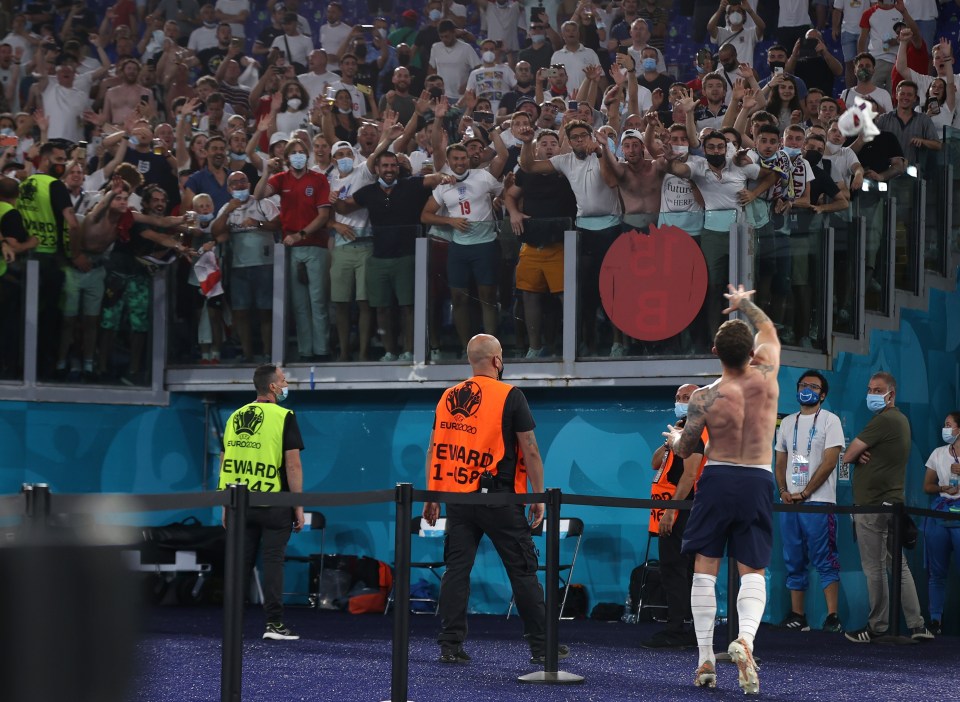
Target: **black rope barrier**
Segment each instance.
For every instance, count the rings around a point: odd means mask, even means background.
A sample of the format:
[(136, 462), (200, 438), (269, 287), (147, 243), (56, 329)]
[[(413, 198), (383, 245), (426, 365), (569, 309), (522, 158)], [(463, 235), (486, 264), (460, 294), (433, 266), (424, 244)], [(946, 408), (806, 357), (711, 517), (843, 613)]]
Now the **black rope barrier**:
[[(224, 628), (221, 679), (221, 702), (241, 702), (244, 587), (243, 534), (247, 511), (251, 506), (346, 506), (392, 502), (395, 506), (396, 542), (391, 702), (406, 702), (409, 688), (409, 607), (412, 504), (416, 501), (493, 505), (546, 503), (546, 653), (543, 673), (524, 676), (526, 682), (580, 682), (582, 677), (558, 671), (559, 628), (556, 614), (559, 578), (559, 529), (562, 504), (633, 509), (692, 509), (692, 500), (662, 500), (565, 494), (554, 487), (543, 493), (463, 493), (417, 490), (409, 483), (398, 484), (394, 490), (336, 493), (250, 493), (244, 485), (229, 485), (227, 490), (195, 493), (127, 494), (52, 494), (47, 484), (25, 484), (20, 494), (0, 496), (0, 517), (22, 516), (27, 533), (37, 535), (47, 528), (50, 515), (144, 512), (201, 507), (224, 506), (227, 516), (224, 598)], [(906, 515), (957, 521), (959, 514), (897, 504), (865, 506), (789, 504), (774, 504), (774, 512), (854, 514), (890, 514), (892, 572), (890, 638), (894, 641), (900, 639), (902, 536), (900, 527)], [(734, 560), (728, 560), (728, 635), (732, 641), (736, 633), (736, 591), (739, 584)]]

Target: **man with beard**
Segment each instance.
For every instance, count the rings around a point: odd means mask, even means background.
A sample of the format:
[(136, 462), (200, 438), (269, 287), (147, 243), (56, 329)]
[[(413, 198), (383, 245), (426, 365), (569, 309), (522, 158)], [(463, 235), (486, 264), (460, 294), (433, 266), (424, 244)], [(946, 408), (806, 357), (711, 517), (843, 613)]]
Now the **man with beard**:
[(519, 101), (524, 98), (529, 98), (535, 106), (536, 87), (533, 78), (534, 73), (531, 64), (526, 61), (518, 61), (515, 67), (515, 75), (516, 81), (513, 89), (503, 95), (497, 113), (498, 119), (502, 119), (516, 111)]
[[(17, 207), (29, 235), (40, 240), (33, 254), (39, 263), (40, 287), (38, 318), (38, 372), (47, 377), (54, 369), (58, 331), (60, 327), (60, 296), (64, 280), (62, 266), (70, 249), (70, 239), (77, 235), (79, 227), (67, 188), (60, 179), (65, 173), (66, 152), (61, 146), (48, 142), (41, 146), (37, 172), (22, 182)], [(81, 261), (77, 267), (85, 265)]]
[(379, 106), (380, 113), (383, 114), (385, 110), (389, 109), (397, 113), (399, 123), (406, 124), (416, 111), (416, 99), (410, 94), (411, 76), (409, 69), (403, 66), (398, 66), (393, 70), (392, 81), (393, 89), (389, 91), (380, 99)]
[[(172, 194), (174, 205), (179, 200), (179, 189), (176, 177), (176, 160), (164, 150), (164, 154), (158, 154), (153, 151), (152, 143), (155, 135), (154, 131), (146, 120), (140, 120), (135, 123), (128, 137), (128, 145), (123, 156), (123, 162), (133, 165), (143, 178), (144, 184), (153, 184), (160, 185), (167, 192)], [(122, 132), (116, 137), (112, 135), (105, 140), (105, 146), (111, 146), (114, 138), (118, 141), (124, 137)]]
[[(467, 147), (463, 144), (452, 144), (446, 148), (446, 159), (457, 182), (439, 186), (424, 206), (421, 221), (426, 225), (449, 226), (453, 228), (453, 238), (449, 247), (447, 271), (452, 297), (454, 323), (464, 351), (472, 335), (470, 313), (470, 283), (472, 278), (476, 286), (481, 305), (484, 331), (490, 335), (495, 335), (498, 319), (497, 295), (499, 247), (491, 199), (502, 193), (502, 184), (485, 170), (470, 168), (471, 162)], [(454, 216), (440, 216), (441, 208)]]
[[(372, 227), (373, 252), (367, 263), (367, 291), (369, 305), (377, 309), (377, 323), (386, 352), (381, 361), (413, 360), (413, 319), (415, 252), (415, 242), (420, 229), (421, 214), (433, 188), (439, 184), (455, 182), (453, 176), (437, 173), (424, 177), (399, 177), (399, 166), (396, 154), (387, 151), (378, 155), (375, 161), (378, 182), (362, 187), (351, 196), (344, 199), (336, 198), (333, 203), (336, 213), (346, 214), (361, 208), (367, 209)], [(398, 353), (395, 321), (391, 314), (394, 299), (400, 308), (402, 317), (402, 352)]]
[(521, 150), (520, 167), (527, 173), (549, 174), (559, 172), (567, 178), (576, 196), (577, 208), (576, 225), (579, 231), (581, 264), (578, 268), (578, 288), (580, 295), (579, 319), (583, 326), (580, 337), (587, 346), (587, 355), (595, 355), (597, 346), (596, 329), (596, 309), (600, 302), (599, 289), (600, 268), (606, 252), (620, 233), (621, 207), (616, 188), (617, 180), (613, 159), (606, 147), (605, 140), (595, 140), (592, 127), (584, 122), (575, 119), (563, 127), (573, 151), (553, 156), (547, 160), (536, 160), (532, 143), (534, 135), (533, 128), (523, 129), (518, 136), (524, 143)]
[(645, 158), (643, 143), (643, 136), (639, 131), (628, 129), (621, 136), (621, 146), (625, 161), (615, 163), (614, 167), (624, 208), (623, 223), (625, 227), (645, 232), (649, 226), (658, 219), (662, 177), (656, 166), (656, 162)]
[(219, 211), (230, 199), (230, 195), (227, 185), (227, 145), (225, 139), (220, 136), (213, 136), (206, 142), (207, 160), (204, 168), (191, 175), (184, 185), (183, 194), (182, 211), (192, 210), (192, 201), (194, 196), (199, 193), (205, 193), (211, 196), (214, 201), (214, 207)]
[(228, 23), (220, 22), (216, 29), (216, 45), (205, 49), (197, 53), (197, 58), (200, 62), (201, 72), (204, 75), (215, 75), (221, 63), (226, 57), (231, 44), (232, 36), (231, 26)]
[[(516, 287), (521, 293), (529, 346), (525, 358), (536, 358), (552, 355), (550, 347), (551, 335), (544, 327), (556, 328), (556, 324), (547, 324), (548, 320), (554, 321), (557, 315), (549, 310), (550, 297), (555, 297), (562, 308), (564, 259), (563, 232), (576, 215), (575, 197), (566, 178), (559, 173), (545, 174), (530, 174), (517, 169), (514, 185), (505, 192), (505, 200), (513, 233), (521, 240), (521, 245), (516, 272)], [(559, 136), (553, 130), (544, 130), (536, 137), (537, 159), (548, 160), (560, 152)], [(518, 121), (523, 126), (524, 120), (516, 113), (512, 119), (511, 128)]]
[(126, 59), (119, 65), (117, 70), (122, 82), (108, 89), (104, 99), (102, 115), (107, 122), (113, 124), (123, 124), (131, 113), (141, 104), (149, 105), (152, 112), (155, 108), (152, 92), (139, 84), (140, 64), (136, 59)]

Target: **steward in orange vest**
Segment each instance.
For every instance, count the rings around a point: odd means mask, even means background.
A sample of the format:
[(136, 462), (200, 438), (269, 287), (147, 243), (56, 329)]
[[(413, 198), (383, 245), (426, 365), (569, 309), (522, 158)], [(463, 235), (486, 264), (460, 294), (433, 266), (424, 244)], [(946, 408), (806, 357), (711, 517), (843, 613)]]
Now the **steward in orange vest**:
[[(666, 501), (675, 499), (677, 486), (683, 473), (684, 467), (684, 460), (676, 460), (674, 452), (668, 448), (664, 447), (661, 465), (653, 480), (651, 491), (651, 499)], [(648, 531), (652, 534), (659, 534), (661, 521), (665, 511), (664, 509), (651, 509)], [(692, 493), (706, 463), (706, 456), (701, 453), (702, 456), (693, 485), (686, 495), (676, 496), (680, 500), (688, 499)], [(709, 438), (706, 426), (701, 435), (701, 445), (706, 446)], [(683, 419), (676, 424), (682, 427)]]

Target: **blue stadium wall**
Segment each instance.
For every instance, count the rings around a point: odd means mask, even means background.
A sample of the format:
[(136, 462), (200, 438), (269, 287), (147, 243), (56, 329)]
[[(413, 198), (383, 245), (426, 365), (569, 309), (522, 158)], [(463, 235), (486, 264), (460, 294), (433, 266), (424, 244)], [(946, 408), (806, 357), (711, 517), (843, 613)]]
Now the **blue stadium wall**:
[[(215, 486), (217, 435), (204, 436), (204, 405), (199, 395), (173, 395), (169, 408), (4, 402), (0, 404), (0, 494), (17, 492), (23, 482), (47, 482), (55, 492), (191, 492)], [(661, 441), (660, 433), (673, 416), (673, 388), (603, 388), (585, 389), (532, 389), (526, 392), (538, 423), (537, 433), (546, 467), (546, 485), (581, 494), (648, 497), (651, 478), (650, 455)], [(904, 310), (899, 332), (874, 332), (869, 356), (841, 355), (828, 375), (831, 390), (825, 406), (842, 417), (851, 438), (869, 420), (863, 397), (869, 376), (880, 368), (898, 377), (898, 404), (910, 420), (914, 435), (907, 482), (908, 504), (927, 506), (922, 484), (926, 458), (937, 445), (944, 414), (960, 406), (960, 293), (932, 292), (929, 311)], [(437, 391), (385, 392), (298, 392), (290, 396), (306, 442), (304, 490), (329, 492), (380, 489), (404, 480), (423, 486), (424, 453)], [(647, 511), (570, 507), (569, 515), (582, 517), (587, 526), (574, 580), (585, 585), (591, 602), (623, 602), (631, 569), (643, 560), (647, 544)], [(380, 505), (325, 510), (329, 522), (326, 552), (364, 554), (393, 561), (392, 505)], [(850, 625), (859, 626), (866, 620), (867, 598), (848, 516), (840, 516), (838, 530), (842, 565), (841, 618)], [(470, 607), (477, 612), (505, 612), (510, 597), (508, 581), (492, 547), (484, 541), (475, 568)], [(768, 582), (770, 592), (766, 620), (779, 620), (789, 607), (778, 543)], [(802, 369), (784, 368), (781, 374), (780, 412), (795, 411), (795, 383)], [(221, 425), (231, 410), (251, 398), (250, 393), (222, 394), (213, 409)], [(162, 524), (188, 516), (188, 511), (122, 517), (135, 523)], [(825, 614), (814, 573), (807, 611), (816, 627)], [(952, 629), (960, 628), (960, 588), (953, 587), (945, 623)], [(920, 548), (909, 555), (923, 602), (926, 598), (926, 578)], [(439, 556), (439, 542), (414, 539), (414, 558)], [(292, 550), (317, 551), (316, 538), (301, 534), (292, 540)], [(306, 575), (291, 569), (288, 584), (304, 590)], [(851, 503), (850, 482), (839, 484), (840, 503)], [(218, 516), (211, 512), (195, 515), (208, 523), (216, 523)]]

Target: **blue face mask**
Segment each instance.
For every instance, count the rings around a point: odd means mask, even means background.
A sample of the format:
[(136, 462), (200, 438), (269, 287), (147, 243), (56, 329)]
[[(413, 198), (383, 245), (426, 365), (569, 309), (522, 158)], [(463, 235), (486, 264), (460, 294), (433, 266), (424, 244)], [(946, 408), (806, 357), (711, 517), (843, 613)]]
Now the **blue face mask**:
[(241, 161), (245, 161), (245, 162), (249, 161), (249, 157), (246, 153), (242, 153), (230, 152), (230, 156), (231, 160)]
[(242, 190), (236, 190), (232, 192), (232, 197), (240, 202), (244, 202), (248, 199), (250, 194), (249, 189), (244, 189)]
[(212, 213), (208, 213), (206, 214), (198, 214), (197, 217), (199, 223), (203, 224), (207, 224), (213, 221), (216, 216)]
[(959, 435), (952, 433), (955, 431), (949, 427), (942, 427), (942, 440), (947, 444), (953, 444), (957, 439)]
[(642, 60), (641, 66), (644, 72), (651, 72), (656, 71), (657, 67), (657, 60), (652, 58), (646, 58)]
[(820, 395), (809, 388), (802, 388), (797, 394), (797, 399), (800, 405), (811, 406), (818, 404), (820, 401)]
[(302, 170), (306, 167), (307, 161), (307, 155), (304, 153), (292, 153), (289, 157), (291, 167), (295, 170)]
[(688, 410), (688, 403), (675, 402), (675, 415), (677, 419), (681, 419), (687, 416)]
[(14, 130), (8, 127), (7, 127), (0, 129), (0, 134), (8, 136), (14, 135), (15, 134)]
[(378, 182), (382, 187), (387, 188), (392, 188), (395, 184), (396, 186), (396, 180), (392, 183), (388, 183), (382, 178), (378, 178)]
[(342, 172), (346, 174), (351, 172), (354, 168), (354, 160), (351, 158), (342, 158), (336, 160), (337, 168)]
[(794, 159), (800, 155), (801, 149), (797, 147), (787, 147), (785, 146), (781, 149), (792, 159)]
[(139, 139), (135, 136), (130, 136), (128, 140), (130, 146), (131, 146), (135, 147), (139, 145)]
[(867, 406), (870, 411), (875, 413), (884, 409), (886, 405), (885, 399), (887, 394), (867, 394), (866, 401)]
[(281, 389), (279, 393), (275, 393), (276, 400), (278, 404), (283, 403), (288, 397), (288, 387), (284, 385)]
[(435, 9), (430, 11), (428, 16), (431, 21), (435, 21), (440, 19), (442, 15), (441, 11)]
[(532, 43), (538, 44), (543, 43), (545, 39), (545, 35), (541, 34), (531, 34), (530, 37)]

